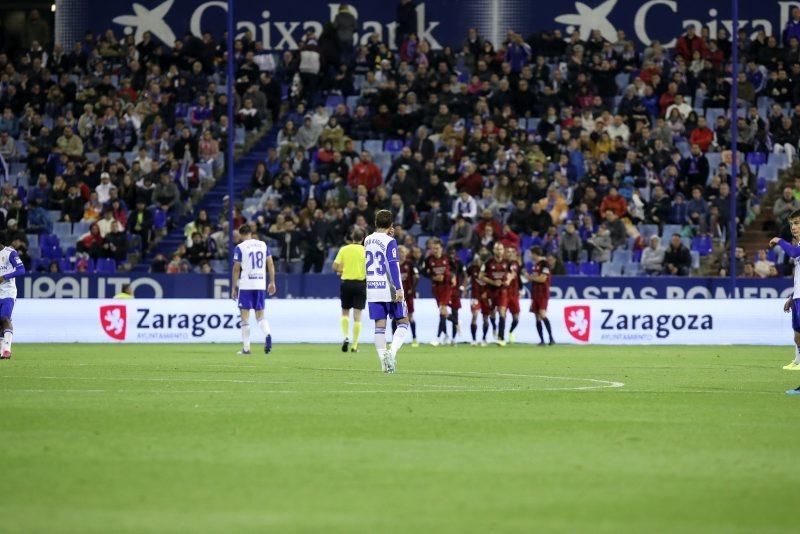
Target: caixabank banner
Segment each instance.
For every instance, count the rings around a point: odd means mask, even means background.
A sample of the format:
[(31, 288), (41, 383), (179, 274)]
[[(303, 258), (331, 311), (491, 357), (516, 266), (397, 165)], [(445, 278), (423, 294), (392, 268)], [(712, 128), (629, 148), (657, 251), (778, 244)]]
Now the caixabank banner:
[[(784, 299), (721, 300), (550, 300), (548, 314), (557, 343), (627, 345), (658, 344), (715, 344), (787, 345), (792, 343), (791, 317), (783, 311)], [(111, 343), (240, 343), (240, 321), (236, 304), (230, 299), (178, 299), (114, 300), (96, 299), (53, 300), (19, 299), (14, 310), (15, 341), (20, 343), (74, 342)], [(340, 343), (340, 303), (335, 300), (277, 300), (267, 300), (266, 316), (270, 322), (274, 343)], [(420, 341), (429, 342), (435, 337), (438, 324), (438, 309), (433, 299), (417, 299), (415, 303), (415, 318)], [(520, 323), (515, 333), (517, 343), (538, 343), (534, 316), (528, 311), (530, 302), (523, 299)], [(470, 309), (466, 305), (460, 312), (461, 335), (457, 342), (469, 342)], [(365, 316), (362, 341), (371, 342), (371, 324)], [(257, 329), (253, 329), (253, 342), (264, 341)], [(488, 342), (494, 341), (490, 330)]]
[[(629, 39), (646, 46), (657, 40), (670, 47), (688, 25), (707, 26), (713, 38), (721, 27), (731, 31), (730, 2), (692, 2), (683, 0), (592, 0), (549, 2), (530, 0), (416, 0), (412, 2), (416, 33), (436, 50), (445, 46), (460, 47), (470, 27), (475, 27), (483, 37), (499, 45), (510, 28), (526, 37), (534, 31), (560, 29), (565, 36), (577, 31), (585, 40), (593, 29), (599, 30), (604, 38), (615, 42), (617, 30), (623, 30)], [(61, 2), (57, 15), (74, 24), (84, 24), (95, 33), (111, 28), (118, 34), (133, 34), (138, 38), (147, 30), (158, 40), (170, 46), (187, 31), (199, 36), (207, 30), (220, 39), (225, 28), (228, 2), (221, 0), (107, 0), (102, 2), (91, 0)], [(306, 31), (313, 28), (319, 34), (324, 23), (331, 20), (338, 11), (340, 3), (311, 0), (300, 2), (254, 2), (236, 0), (234, 4), (236, 29), (240, 35), (247, 30), (269, 50), (295, 49)], [(396, 47), (397, 0), (360, 0), (349, 3), (358, 18), (357, 40), (364, 42), (376, 31), (384, 42)], [(790, 17), (792, 7), (800, 7), (799, 1), (740, 0), (740, 26), (752, 34), (762, 29), (768, 34), (780, 34)], [(72, 10), (86, 11), (78, 17)]]

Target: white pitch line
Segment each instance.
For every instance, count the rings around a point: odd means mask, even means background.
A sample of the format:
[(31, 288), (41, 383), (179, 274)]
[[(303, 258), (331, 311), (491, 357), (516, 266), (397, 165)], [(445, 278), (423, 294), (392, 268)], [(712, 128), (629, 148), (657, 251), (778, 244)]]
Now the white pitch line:
[[(422, 375), (450, 375), (456, 377), (463, 375), (489, 377), (529, 378), (551, 380), (566, 380), (588, 382), (598, 385), (591, 385), (571, 387), (554, 387), (534, 388), (522, 386), (512, 387), (462, 387), (458, 385), (438, 384), (423, 384), (414, 389), (334, 390), (283, 390), (279, 389), (247, 391), (235, 391), (239, 393), (318, 394), (356, 394), (411, 393), (415, 394), (432, 393), (512, 392), (537, 391), (582, 391), (622, 387), (626, 384), (621, 382), (589, 378), (503, 373), (493, 373), (465, 371), (461, 372), (431, 370), (408, 373)], [(328, 381), (302, 381), (249, 380), (152, 377), (84, 377), (48, 376), (34, 377), (4, 375), (0, 378), (19, 379), (98, 381), (108, 381), (198, 383), (270, 384), (328, 384)], [(402, 386), (391, 382), (377, 383), (347, 382), (342, 385), (375, 386)], [(185, 390), (169, 391), (158, 390), (157, 393), (171, 393), (175, 392), (194, 393), (224, 393), (229, 392), (224, 390), (205, 390), (189, 391)], [(329, 371), (372, 372), (361, 369), (333, 368), (318, 368), (313, 370)], [(107, 392), (112, 390), (90, 390), (61, 390), (61, 392)], [(146, 390), (116, 390), (120, 392), (146, 393)], [(29, 390), (33, 392), (43, 392), (56, 390)], [(436, 389), (419, 389), (420, 387)]]

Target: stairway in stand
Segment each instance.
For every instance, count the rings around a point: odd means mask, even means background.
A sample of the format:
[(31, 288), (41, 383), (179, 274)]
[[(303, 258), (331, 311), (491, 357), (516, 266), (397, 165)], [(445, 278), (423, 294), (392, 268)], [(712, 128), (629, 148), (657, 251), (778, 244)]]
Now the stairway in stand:
[[(185, 239), (184, 232), (185, 225), (191, 221), (200, 209), (206, 209), (211, 221), (216, 221), (222, 210), (224, 196), (228, 194), (227, 172), (213, 186), (194, 208), (194, 213), (183, 216), (169, 233), (162, 238), (134, 267), (131, 271), (141, 273), (148, 272), (151, 261), (158, 254), (163, 254), (169, 259), (172, 254)], [(241, 192), (249, 186), (252, 174), (258, 162), (265, 160), (268, 147), (275, 141), (275, 137), (271, 132), (256, 143), (247, 155), (242, 156), (235, 162), (234, 171), (234, 200), (240, 200)]]

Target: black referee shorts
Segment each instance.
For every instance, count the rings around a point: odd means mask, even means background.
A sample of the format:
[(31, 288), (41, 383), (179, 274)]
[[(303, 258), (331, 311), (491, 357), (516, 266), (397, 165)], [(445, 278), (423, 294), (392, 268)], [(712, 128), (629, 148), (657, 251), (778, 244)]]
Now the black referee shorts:
[(366, 305), (366, 281), (350, 280), (344, 280), (341, 284), (340, 291), (341, 309), (352, 309), (363, 310)]

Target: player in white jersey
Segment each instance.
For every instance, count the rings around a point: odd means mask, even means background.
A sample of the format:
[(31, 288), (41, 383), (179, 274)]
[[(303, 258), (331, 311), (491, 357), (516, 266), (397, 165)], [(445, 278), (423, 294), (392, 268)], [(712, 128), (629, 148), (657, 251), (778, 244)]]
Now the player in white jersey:
[[(396, 355), (402, 346), (409, 331), (409, 322), (400, 273), (398, 247), (394, 238), (393, 219), (391, 212), (387, 210), (379, 210), (375, 216), (376, 231), (365, 239), (367, 298), (370, 317), (375, 323), (375, 345), (384, 373), (394, 373), (396, 366)], [(386, 350), (386, 317), (396, 320), (397, 325), (390, 349)]]
[(15, 278), (26, 273), (25, 268), (17, 253), (13, 248), (0, 246), (0, 291), (0, 325), (3, 331), (2, 340), (0, 344), (0, 359), (10, 359), (13, 335), (12, 314), (17, 294)]
[[(264, 316), (265, 300), (265, 292), (272, 296), (276, 293), (274, 263), (269, 248), (266, 243), (258, 239), (253, 239), (249, 225), (243, 224), (238, 231), (242, 240), (236, 247), (234, 251), (234, 261), (232, 275), (232, 298), (237, 301), (240, 310), (243, 347), (239, 354), (246, 355), (250, 354), (250, 330), (249, 323), (250, 309), (254, 310), (257, 322), (262, 331), (266, 336), (264, 348), (265, 355), (271, 351), (272, 341), (269, 323)], [(267, 285), (266, 276), (269, 272), (269, 284)]]

